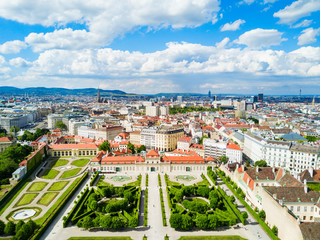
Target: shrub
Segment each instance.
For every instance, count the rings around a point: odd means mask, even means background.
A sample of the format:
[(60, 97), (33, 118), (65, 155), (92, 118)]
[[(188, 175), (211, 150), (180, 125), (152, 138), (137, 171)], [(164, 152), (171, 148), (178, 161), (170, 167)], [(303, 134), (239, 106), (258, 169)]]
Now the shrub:
[(277, 237), (278, 235), (278, 228), (275, 226), (273, 226), (271, 230)]

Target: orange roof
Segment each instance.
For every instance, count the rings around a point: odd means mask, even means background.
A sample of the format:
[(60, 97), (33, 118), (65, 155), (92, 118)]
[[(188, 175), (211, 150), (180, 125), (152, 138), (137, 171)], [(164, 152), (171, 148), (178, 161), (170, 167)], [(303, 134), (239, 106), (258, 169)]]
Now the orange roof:
[(191, 141), (191, 137), (189, 137), (183, 136), (185, 137), (181, 137), (178, 141), (186, 142), (190, 142)]
[(57, 150), (72, 149), (96, 149), (99, 147), (95, 144), (54, 144), (48, 147), (51, 149)]
[(61, 132), (61, 130), (57, 128), (58, 129), (56, 129), (52, 132)]
[(101, 164), (132, 164), (136, 162), (144, 162), (144, 158), (140, 156), (116, 156), (112, 157), (108, 156), (101, 160)]
[(197, 155), (192, 155), (194, 156), (164, 156), (163, 159), (164, 162), (177, 163), (175, 164), (184, 163), (205, 163), (204, 159), (201, 157)]
[(14, 139), (12, 137), (0, 137), (0, 142), (10, 142)]
[(152, 150), (148, 152), (146, 156), (149, 157), (153, 158), (154, 157), (159, 157), (158, 151), (157, 153), (155, 150)]
[(233, 143), (230, 143), (227, 145), (227, 149), (240, 150), (241, 152), (242, 149), (237, 145)]

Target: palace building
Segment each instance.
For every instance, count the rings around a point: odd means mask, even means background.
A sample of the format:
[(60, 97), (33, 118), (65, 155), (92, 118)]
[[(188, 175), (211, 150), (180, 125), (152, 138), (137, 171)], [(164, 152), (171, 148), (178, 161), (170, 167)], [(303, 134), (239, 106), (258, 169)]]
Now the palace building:
[(110, 156), (109, 152), (102, 151), (98, 153), (96, 157), (91, 160), (89, 166), (89, 170), (93, 172), (98, 171), (102, 173), (129, 172), (139, 173), (148, 172), (196, 172), (200, 173), (202, 172), (206, 172), (207, 166), (213, 166), (216, 164), (216, 160), (210, 157), (205, 159), (200, 156), (196, 154), (190, 155), (167, 155), (163, 154), (159, 155), (158, 151), (152, 150), (147, 153), (138, 155), (124, 156)]

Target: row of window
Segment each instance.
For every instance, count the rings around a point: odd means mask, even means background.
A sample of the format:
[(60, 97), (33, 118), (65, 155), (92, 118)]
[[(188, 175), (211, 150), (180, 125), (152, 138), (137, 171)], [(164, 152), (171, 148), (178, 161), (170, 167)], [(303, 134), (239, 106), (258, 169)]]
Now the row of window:
[[(296, 209), (297, 212), (300, 212), (301, 208), (301, 206), (297, 206)], [(307, 212), (308, 211), (308, 207), (306, 206), (304, 206), (304, 212)], [(294, 209), (294, 206), (290, 206), (290, 209), (293, 213)], [(310, 211), (313, 212), (314, 211), (314, 207), (312, 207), (314, 206), (310, 207)]]
[[(72, 151), (54, 151), (53, 155), (56, 156), (72, 156)], [(84, 156), (92, 156), (97, 154), (97, 152), (95, 151), (90, 150), (92, 151), (80, 151), (78, 152), (79, 156), (83, 155)]]

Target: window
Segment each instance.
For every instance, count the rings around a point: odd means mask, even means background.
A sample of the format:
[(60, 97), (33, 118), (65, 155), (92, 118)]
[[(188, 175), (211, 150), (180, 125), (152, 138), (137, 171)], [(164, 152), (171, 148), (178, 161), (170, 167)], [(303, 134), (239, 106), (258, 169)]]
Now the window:
[(298, 206), (297, 209), (298, 213), (300, 210), (300, 206)]
[(304, 212), (307, 212), (307, 207), (305, 206), (304, 208)]
[(306, 216), (303, 216), (303, 220), (306, 220)]
[(294, 207), (292, 206), (290, 206), (290, 210), (293, 211), (294, 209)]
[(311, 212), (313, 212), (314, 208), (315, 207), (311, 207)]
[(310, 216), (310, 220), (313, 220), (313, 216)]

